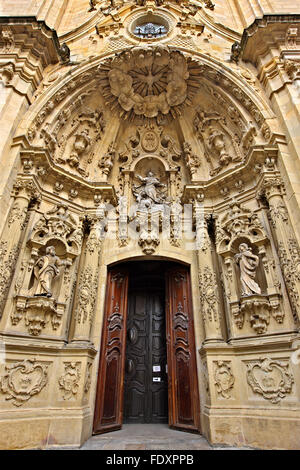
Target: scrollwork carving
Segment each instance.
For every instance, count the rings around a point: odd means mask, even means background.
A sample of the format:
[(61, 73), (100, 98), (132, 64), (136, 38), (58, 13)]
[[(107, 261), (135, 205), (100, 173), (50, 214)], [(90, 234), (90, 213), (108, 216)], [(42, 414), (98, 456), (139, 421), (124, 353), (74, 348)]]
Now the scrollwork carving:
[(46, 385), (48, 381), (48, 366), (33, 360), (24, 360), (24, 361), (5, 366), (6, 374), (1, 379), (1, 389), (2, 393), (7, 394), (6, 400), (12, 400), (12, 403), (16, 406), (21, 406), (32, 397), (40, 393), (41, 391)]
[(266, 239), (266, 234), (257, 213), (246, 208), (238, 202), (234, 201), (230, 203), (228, 212), (226, 214), (221, 220), (217, 220), (216, 225), (216, 239), (219, 252), (220, 251), (227, 250), (228, 246), (232, 244), (237, 238), (244, 236), (251, 240), (253, 244)]
[(232, 372), (230, 362), (224, 361), (216, 361), (215, 364), (215, 368), (214, 375), (216, 388), (218, 393), (221, 397), (227, 399), (231, 398), (230, 390), (231, 391), (234, 385), (235, 379)]
[(75, 255), (79, 253), (83, 235), (81, 225), (70, 212), (66, 204), (58, 204), (40, 218), (34, 227), (30, 242), (34, 243), (37, 242), (44, 245), (49, 241), (54, 239), (62, 241), (66, 248), (67, 252), (71, 252)]
[(280, 400), (285, 398), (287, 394), (291, 393), (294, 380), (293, 376), (289, 371), (289, 363), (286, 361), (281, 361), (269, 358), (261, 358), (257, 361), (254, 361), (247, 364), (247, 381), (254, 393), (260, 394), (264, 399), (269, 400), (274, 404), (277, 404)]
[(63, 364), (65, 369), (63, 375), (59, 379), (59, 387), (62, 391), (64, 401), (65, 400), (71, 400), (72, 398), (76, 398), (78, 392), (80, 379), (81, 375), (80, 373), (81, 367), (81, 362), (67, 362)]

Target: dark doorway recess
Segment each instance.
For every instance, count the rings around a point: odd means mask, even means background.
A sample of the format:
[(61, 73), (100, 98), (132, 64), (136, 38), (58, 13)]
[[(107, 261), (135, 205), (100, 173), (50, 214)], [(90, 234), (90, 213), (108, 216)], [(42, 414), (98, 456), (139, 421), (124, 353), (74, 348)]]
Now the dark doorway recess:
[(168, 423), (168, 391), (167, 358), (165, 300), (165, 286), (164, 271), (160, 263), (150, 262), (144, 262), (143, 264), (137, 263), (129, 278), (127, 332), (125, 370), (124, 399), (124, 423)]
[(200, 433), (200, 417), (193, 319), (189, 267), (176, 263), (161, 261), (134, 261), (120, 264), (109, 269), (106, 292), (105, 313), (103, 326), (94, 423), (94, 433), (101, 433), (119, 429), (123, 423), (161, 423), (168, 422), (171, 427), (181, 430)]

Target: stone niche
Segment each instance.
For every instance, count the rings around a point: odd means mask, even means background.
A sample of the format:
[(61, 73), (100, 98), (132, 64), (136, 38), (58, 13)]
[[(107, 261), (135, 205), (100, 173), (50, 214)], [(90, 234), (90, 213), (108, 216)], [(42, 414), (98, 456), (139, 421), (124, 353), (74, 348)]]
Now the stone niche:
[(80, 252), (83, 234), (82, 229), (82, 222), (73, 216), (64, 204), (59, 204), (41, 216), (33, 229), (29, 238), (22, 262), (22, 267), (16, 285), (17, 294), (15, 298), (15, 305), (10, 317), (14, 330), (24, 331), (24, 327), (29, 335), (36, 336), (43, 334), (59, 337), (62, 333), (67, 320), (66, 316), (71, 296), (71, 283), (75, 270), (74, 262)]
[(233, 337), (243, 336), (269, 334), (281, 328), (285, 318), (279, 282), (271, 246), (257, 213), (248, 209), (237, 203), (233, 202), (227, 214), (217, 225), (216, 231), (217, 251), (221, 255), (226, 294), (226, 300)]
[(139, 160), (136, 164), (131, 176), (132, 204), (132, 220), (135, 220), (138, 233), (138, 243), (145, 255), (153, 255), (160, 242), (160, 234), (164, 220), (167, 215), (166, 210), (170, 202), (168, 196), (169, 192), (168, 183), (168, 176), (166, 172), (164, 164), (156, 157), (148, 156)]
[(42, 144), (49, 152), (52, 162), (63, 169), (68, 175), (80, 177), (86, 179), (106, 181), (109, 171), (105, 172), (102, 171), (105, 166), (105, 148), (102, 143), (102, 139), (106, 128), (106, 120), (103, 111), (104, 107), (103, 100), (99, 95), (93, 86), (82, 96), (73, 100), (62, 110), (58, 113), (53, 121), (45, 123), (39, 133), (39, 141), (36, 137), (34, 143)]

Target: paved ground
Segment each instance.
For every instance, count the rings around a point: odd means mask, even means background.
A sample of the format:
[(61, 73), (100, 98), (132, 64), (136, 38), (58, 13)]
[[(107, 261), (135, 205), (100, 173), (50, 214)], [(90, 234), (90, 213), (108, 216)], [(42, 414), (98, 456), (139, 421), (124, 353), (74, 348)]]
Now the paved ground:
[(220, 447), (211, 446), (204, 437), (196, 434), (187, 433), (170, 429), (167, 424), (127, 424), (119, 431), (91, 437), (81, 448), (81, 450), (216, 450), (223, 449), (234, 450), (239, 450), (240, 448), (225, 446)]

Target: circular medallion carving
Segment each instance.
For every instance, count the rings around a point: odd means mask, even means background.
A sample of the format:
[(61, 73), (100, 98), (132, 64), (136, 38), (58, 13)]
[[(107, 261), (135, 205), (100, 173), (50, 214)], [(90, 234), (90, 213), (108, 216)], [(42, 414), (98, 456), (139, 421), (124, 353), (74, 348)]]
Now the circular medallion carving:
[(149, 131), (145, 132), (141, 140), (141, 144), (143, 149), (147, 152), (153, 152), (157, 150), (159, 144), (159, 140), (157, 135), (154, 131), (148, 130)]

